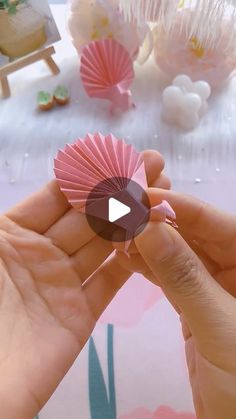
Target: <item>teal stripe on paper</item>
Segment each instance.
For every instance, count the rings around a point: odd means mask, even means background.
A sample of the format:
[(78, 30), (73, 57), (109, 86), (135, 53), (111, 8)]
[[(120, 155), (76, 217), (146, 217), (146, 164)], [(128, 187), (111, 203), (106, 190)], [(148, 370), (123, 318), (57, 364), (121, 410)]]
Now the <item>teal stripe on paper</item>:
[(105, 382), (102, 370), (93, 338), (90, 338), (89, 345), (89, 393), (90, 409), (91, 419), (113, 419), (113, 415), (110, 404), (108, 398)]
[(111, 415), (111, 419), (116, 419), (116, 414), (117, 416), (116, 409), (116, 402), (115, 383), (114, 362), (114, 326), (110, 324), (108, 325), (107, 334), (107, 343), (108, 365), (108, 372), (109, 394), (109, 398), (112, 416)]

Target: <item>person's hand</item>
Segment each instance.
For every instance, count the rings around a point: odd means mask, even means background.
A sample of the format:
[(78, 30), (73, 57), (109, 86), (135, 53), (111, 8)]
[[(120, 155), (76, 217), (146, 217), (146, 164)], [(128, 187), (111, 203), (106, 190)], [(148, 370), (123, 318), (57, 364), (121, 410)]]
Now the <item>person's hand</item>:
[(126, 269), (142, 271), (152, 282), (160, 285), (173, 305), (181, 315), (184, 336), (186, 343), (186, 352), (196, 411), (198, 419), (236, 419), (236, 218), (195, 199), (169, 191), (162, 191), (153, 189), (149, 192), (151, 203), (154, 205), (165, 199), (170, 203), (176, 212), (179, 232), (166, 224), (150, 222), (142, 233), (135, 240), (137, 249), (133, 248), (133, 253), (129, 258), (124, 254), (118, 254), (120, 262)]
[[(72, 364), (88, 339), (99, 317), (119, 289), (130, 276), (130, 272), (120, 266), (115, 255), (103, 263), (113, 251), (112, 244), (95, 235), (88, 225), (84, 214), (75, 212), (69, 205), (57, 186), (57, 181), (53, 181), (42, 190), (0, 218), (0, 417), (6, 419), (32, 419), (49, 398)], [(156, 184), (162, 187), (169, 187), (169, 180), (161, 174), (165, 163), (158, 152), (146, 151), (144, 155), (149, 185)]]

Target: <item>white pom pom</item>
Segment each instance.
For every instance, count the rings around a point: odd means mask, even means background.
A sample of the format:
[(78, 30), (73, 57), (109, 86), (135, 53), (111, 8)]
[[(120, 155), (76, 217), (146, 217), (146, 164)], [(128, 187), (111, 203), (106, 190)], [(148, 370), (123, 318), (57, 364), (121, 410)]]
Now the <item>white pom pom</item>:
[(207, 111), (208, 109), (208, 103), (205, 101), (203, 101), (202, 104), (199, 114), (201, 118)]
[(172, 84), (181, 88), (182, 90), (187, 91), (192, 91), (192, 86), (193, 84), (191, 78), (186, 75), (178, 75), (174, 80)]
[(174, 123), (187, 130), (193, 130), (198, 124), (200, 119), (207, 109), (207, 100), (211, 94), (211, 90), (210, 86), (207, 82), (201, 81), (193, 83), (189, 76), (181, 74), (175, 78), (172, 85), (164, 90), (163, 95), (163, 102), (164, 106), (163, 113), (164, 120), (168, 123)]
[(210, 97), (211, 93), (211, 88), (209, 84), (207, 82), (203, 81), (198, 81), (193, 84), (193, 91), (199, 95), (202, 99), (203, 100), (205, 101)]
[(200, 121), (198, 114), (195, 112), (184, 112), (186, 113), (181, 113), (179, 117), (179, 124), (183, 129), (190, 130), (194, 129), (199, 123), (199, 119)]
[(183, 94), (179, 88), (175, 86), (168, 86), (163, 92), (163, 102), (165, 107), (173, 109), (174, 108), (181, 106), (182, 101), (183, 97)]
[(192, 113), (195, 112), (199, 112), (202, 106), (202, 101), (200, 96), (195, 93), (189, 93), (187, 94), (186, 94), (183, 100), (184, 100), (184, 108), (188, 111)]

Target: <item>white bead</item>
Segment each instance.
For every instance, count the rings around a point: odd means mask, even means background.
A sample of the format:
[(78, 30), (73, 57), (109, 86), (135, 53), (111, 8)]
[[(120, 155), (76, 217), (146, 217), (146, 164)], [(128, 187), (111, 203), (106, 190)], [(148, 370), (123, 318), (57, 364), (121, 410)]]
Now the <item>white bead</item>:
[(183, 94), (179, 88), (175, 86), (168, 86), (163, 92), (163, 102), (165, 107), (172, 108), (172, 109), (177, 107), (181, 105), (183, 97)]
[(182, 128), (188, 130), (192, 130), (198, 125), (200, 118), (206, 111), (208, 107), (207, 100), (211, 94), (211, 89), (209, 84), (204, 81), (192, 82), (191, 78), (186, 75), (181, 74), (175, 78), (171, 86), (166, 88), (163, 93), (163, 117), (166, 122), (170, 124), (177, 124)]
[(202, 104), (199, 114), (201, 117), (207, 112), (208, 108), (208, 104), (205, 100), (203, 103), (202, 101)]
[(179, 115), (179, 123), (182, 128), (187, 130), (191, 130), (195, 128), (198, 125), (199, 121), (199, 117), (197, 113), (195, 112), (186, 112)]
[(193, 84), (193, 91), (199, 95), (202, 99), (202, 100), (206, 101), (210, 97), (211, 93), (211, 88), (209, 84), (207, 82), (203, 81), (198, 81)]
[(181, 88), (186, 91), (192, 91), (192, 86), (193, 84), (191, 78), (186, 75), (178, 75), (174, 80), (172, 84)]
[(183, 105), (187, 112), (199, 112), (202, 106), (202, 102), (200, 96), (195, 93), (189, 93), (185, 95)]

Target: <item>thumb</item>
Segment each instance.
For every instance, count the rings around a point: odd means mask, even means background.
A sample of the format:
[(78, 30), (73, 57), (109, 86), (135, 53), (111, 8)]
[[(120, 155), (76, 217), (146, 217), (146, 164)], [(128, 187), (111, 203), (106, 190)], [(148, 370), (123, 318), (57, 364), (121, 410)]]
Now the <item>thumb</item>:
[(210, 334), (212, 343), (219, 338), (220, 329), (225, 330), (225, 322), (233, 320), (228, 317), (236, 315), (236, 306), (234, 298), (225, 292), (208, 272), (201, 261), (176, 230), (164, 223), (154, 223), (150, 222), (143, 232), (135, 238), (135, 242), (139, 252), (161, 285), (164, 291), (169, 298), (176, 303), (185, 317), (193, 335), (197, 338), (198, 342), (209, 342)]

